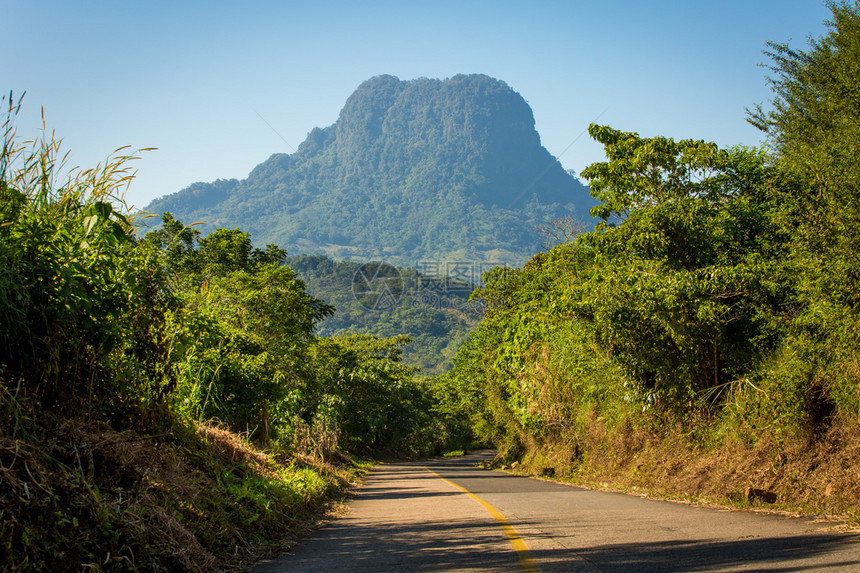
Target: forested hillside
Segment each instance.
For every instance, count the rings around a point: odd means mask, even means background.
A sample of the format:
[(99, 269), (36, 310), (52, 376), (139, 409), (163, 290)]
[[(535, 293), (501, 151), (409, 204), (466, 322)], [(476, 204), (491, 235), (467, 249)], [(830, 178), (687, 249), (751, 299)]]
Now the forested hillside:
[(607, 161), (591, 165), (583, 173), (600, 204), (591, 211), (602, 220), (595, 231), (535, 256), (521, 269), (495, 269), (485, 279), (486, 285), (475, 294), (488, 305), (485, 318), (457, 354), (453, 371), (445, 376), (452, 404), (471, 416), (484, 435), (504, 445), (508, 459), (523, 460), (534, 471), (622, 487), (644, 486), (676, 496), (695, 494), (742, 501), (749, 488), (769, 491), (789, 507), (856, 514), (860, 493), (856, 470), (860, 457), (860, 257), (860, 104), (855, 96), (860, 74), (860, 9), (856, 3), (834, 3), (829, 34), (799, 52), (779, 43), (768, 44), (773, 101), (750, 112), (749, 119), (768, 135), (769, 147), (721, 149), (711, 142), (641, 136), (594, 124), (589, 133), (605, 147)]
[(399, 289), (390, 305), (375, 305), (361, 298), (359, 290), (361, 275), (369, 265), (347, 261), (334, 261), (324, 256), (307, 256), (287, 257), (284, 263), (294, 270), (307, 286), (308, 291), (335, 308), (334, 314), (320, 322), (316, 331), (319, 336), (329, 336), (346, 333), (367, 333), (385, 337), (405, 335), (411, 339), (403, 348), (403, 361), (421, 368), (423, 374), (441, 373), (450, 368), (453, 355), (482, 317), (482, 306), (476, 301), (469, 301), (468, 297), (480, 276), (480, 268), (473, 268), (469, 265), (463, 269), (465, 277), (459, 281), (449, 276), (450, 266), (428, 269), (400, 268), (388, 267), (393, 273)]
[(440, 262), (462, 260), (520, 265), (544, 244), (537, 227), (552, 219), (572, 215), (588, 221), (588, 209), (594, 204), (585, 186), (569, 173), (541, 146), (531, 109), (522, 97), (501, 81), (481, 75), (458, 75), (446, 80), (419, 79), (405, 82), (391, 76), (378, 76), (363, 83), (348, 99), (335, 125), (312, 131), (294, 154), (276, 154), (256, 167), (246, 179), (199, 183), (150, 203), (145, 210), (159, 215), (167, 210), (182, 221), (207, 223), (200, 228), (205, 234), (217, 227), (241, 228), (262, 244), (274, 242), (294, 254), (326, 254), (336, 259), (381, 260), (408, 267), (426, 261)]

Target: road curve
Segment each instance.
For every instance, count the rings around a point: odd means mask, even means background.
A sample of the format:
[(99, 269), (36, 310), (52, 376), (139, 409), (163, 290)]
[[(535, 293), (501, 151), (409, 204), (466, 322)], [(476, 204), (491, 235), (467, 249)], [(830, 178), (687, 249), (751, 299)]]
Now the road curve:
[(294, 572), (433, 571), (645, 571), (860, 571), (860, 535), (834, 529), (833, 524), (753, 512), (722, 510), (652, 500), (621, 494), (592, 491), (556, 483), (475, 468), (473, 464), (492, 455), (488, 452), (477, 452), (467, 456), (423, 462), (383, 465), (371, 472), (348, 505), (348, 514), (335, 520), (283, 557), (260, 564), (252, 570), (256, 573)]

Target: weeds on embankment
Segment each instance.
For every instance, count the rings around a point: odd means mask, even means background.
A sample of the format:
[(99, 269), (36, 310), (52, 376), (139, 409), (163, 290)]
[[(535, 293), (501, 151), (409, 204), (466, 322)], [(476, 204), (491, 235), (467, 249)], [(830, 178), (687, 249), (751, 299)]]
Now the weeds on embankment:
[[(689, 434), (688, 428), (674, 426), (657, 432), (625, 424), (610, 430), (597, 419), (592, 419), (587, 432), (545, 442), (530, 441), (516, 458), (522, 460), (514, 471), (597, 489), (604, 489), (669, 500), (741, 508), (784, 512), (795, 515), (819, 516), (855, 523), (859, 519), (860, 495), (860, 429), (847, 424), (834, 425), (825, 433), (815, 438), (777, 440), (770, 435), (750, 443), (734, 440), (708, 445)], [(510, 468), (510, 459), (499, 459), (494, 466)]]
[(51, 415), (23, 418), (8, 395), (1, 401), (3, 418), (0, 444), (0, 561), (8, 571), (85, 569), (100, 571), (210, 571), (235, 569), (285, 548), (294, 537), (306, 531), (345, 487), (359, 469), (351, 464), (332, 465), (308, 454), (278, 460), (218, 425), (177, 423), (162, 433), (151, 435), (113, 430), (104, 424), (59, 419)]

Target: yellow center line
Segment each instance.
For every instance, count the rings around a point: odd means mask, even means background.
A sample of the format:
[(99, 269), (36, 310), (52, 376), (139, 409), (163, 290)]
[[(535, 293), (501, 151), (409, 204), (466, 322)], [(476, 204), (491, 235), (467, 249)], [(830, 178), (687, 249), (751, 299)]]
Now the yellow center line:
[(497, 509), (487, 502), (469, 491), (465, 488), (451, 481), (446, 479), (436, 472), (425, 466), (425, 469), (436, 476), (440, 479), (462, 491), (479, 503), (489, 512), (496, 521), (508, 539), (517, 556), (522, 571), (529, 573), (538, 573), (538, 568), (525, 543), (503, 515)]

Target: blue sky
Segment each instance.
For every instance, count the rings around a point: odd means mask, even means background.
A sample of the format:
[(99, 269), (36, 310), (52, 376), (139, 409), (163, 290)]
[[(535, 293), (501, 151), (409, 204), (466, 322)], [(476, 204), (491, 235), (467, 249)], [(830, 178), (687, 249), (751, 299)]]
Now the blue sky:
[(361, 82), (375, 75), (392, 74), (404, 80), (420, 77), (445, 78), (461, 73), (483, 73), (505, 81), (531, 104), (543, 145), (569, 169), (577, 171), (603, 158), (602, 149), (583, 133), (592, 120), (646, 136), (706, 139), (725, 145), (759, 145), (761, 135), (745, 122), (745, 108), (769, 100), (762, 50), (769, 39), (803, 49), (809, 36), (823, 35), (829, 12), (820, 0), (633, 1), (629, 0), (478, 2), (435, 0), (431, 2), (167, 2), (0, 0), (0, 26), (5, 54), (0, 63), (0, 92), (26, 93), (18, 134), (30, 138), (39, 136), (40, 110), (44, 106), (47, 126), (62, 137), (72, 165), (91, 167), (119, 146), (158, 147), (135, 163), (138, 173), (125, 198), (136, 208), (197, 181), (244, 177), (271, 154), (296, 148), (312, 128), (334, 124), (345, 100)]

